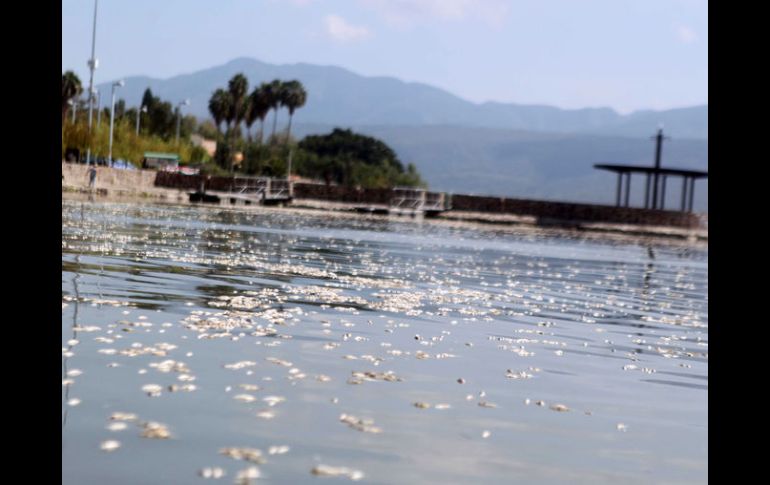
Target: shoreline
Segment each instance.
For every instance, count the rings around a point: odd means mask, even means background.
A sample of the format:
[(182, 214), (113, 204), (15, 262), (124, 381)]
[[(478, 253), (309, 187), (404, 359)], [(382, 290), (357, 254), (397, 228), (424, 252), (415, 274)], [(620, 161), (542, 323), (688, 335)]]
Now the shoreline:
[(240, 205), (191, 203), (185, 190), (167, 189), (160, 188), (152, 191), (138, 191), (127, 188), (96, 188), (92, 191), (83, 187), (62, 186), (62, 200), (75, 200), (126, 203), (156, 203), (174, 205), (192, 206), (211, 209), (222, 209), (243, 212), (270, 212), (290, 210), (295, 213), (357, 219), (388, 220), (441, 225), (447, 227), (501, 231), (520, 234), (551, 236), (632, 243), (649, 243), (708, 248), (708, 231), (704, 229), (686, 229), (670, 227), (596, 223), (538, 223), (535, 217), (510, 214), (492, 214), (476, 212), (448, 211), (436, 217), (417, 217), (360, 213), (355, 210), (356, 204), (308, 199), (295, 199), (290, 205), (273, 207), (257, 205), (250, 206)]

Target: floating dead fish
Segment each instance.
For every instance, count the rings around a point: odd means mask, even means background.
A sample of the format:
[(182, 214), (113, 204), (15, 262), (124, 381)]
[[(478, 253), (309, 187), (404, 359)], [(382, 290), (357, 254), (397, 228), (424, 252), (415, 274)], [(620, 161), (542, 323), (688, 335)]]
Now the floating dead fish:
[(225, 476), (225, 470), (219, 467), (207, 467), (200, 470), (198, 475), (203, 478), (210, 479), (217, 479), (221, 478)]
[(115, 421), (134, 421), (137, 419), (137, 415), (132, 413), (116, 412), (111, 415), (109, 419)]
[(124, 422), (119, 422), (121, 421), (117, 422), (113, 422), (107, 425), (107, 429), (111, 431), (115, 431), (115, 432), (124, 430), (127, 428), (127, 424)]
[(268, 357), (264, 359), (274, 364), (283, 366), (287, 367), (291, 367), (293, 365), (291, 362), (272, 357)]
[(493, 403), (485, 401), (479, 401), (478, 404), (478, 406), (488, 408), (497, 408), (497, 405)]
[(259, 386), (251, 384), (240, 384), (239, 387), (244, 390), (247, 391), (257, 391), (260, 389)]
[(363, 472), (345, 467), (335, 467), (321, 464), (314, 467), (311, 471), (312, 475), (323, 476), (330, 476), (332, 477), (343, 476), (355, 481), (362, 479), (364, 476)]
[(383, 431), (379, 428), (374, 426), (373, 427), (374, 421), (370, 419), (360, 419), (352, 415), (342, 414), (340, 417), (340, 421), (346, 424), (350, 427), (359, 431), (373, 433), (380, 433)]
[(160, 372), (167, 373), (171, 372), (188, 373), (190, 372), (190, 370), (185, 363), (172, 360), (167, 360), (157, 363), (150, 363), (149, 366), (154, 368)]
[(168, 439), (172, 436), (167, 426), (161, 423), (155, 422), (147, 422), (142, 425), (143, 429), (141, 436), (145, 438), (156, 439)]
[(253, 402), (257, 399), (255, 397), (249, 394), (240, 394), (233, 396), (233, 399), (243, 402)]
[(627, 426), (623, 423), (618, 423), (616, 427), (617, 430), (622, 432), (626, 432), (627, 430)]
[(191, 392), (196, 390), (197, 386), (193, 384), (186, 384), (180, 385), (172, 384), (167, 387), (168, 392)]
[(225, 456), (237, 460), (243, 460), (258, 464), (262, 464), (266, 462), (260, 449), (244, 447), (227, 447), (220, 449), (219, 453)]
[(108, 441), (103, 441), (100, 445), (100, 449), (104, 451), (111, 452), (117, 450), (121, 445), (120, 441), (114, 440), (106, 440)]
[(231, 364), (224, 365), (224, 367), (228, 369), (237, 370), (248, 367), (257, 366), (256, 362), (250, 361), (242, 361)]
[(526, 379), (531, 378), (534, 376), (524, 371), (522, 371), (516, 372), (509, 369), (508, 369), (506, 373), (506, 377), (510, 379)]
[(249, 485), (252, 480), (259, 478), (261, 474), (258, 468), (254, 466), (252, 466), (245, 469), (238, 471), (235, 481), (236, 485)]
[(257, 413), (256, 416), (263, 419), (271, 419), (275, 417), (275, 413), (273, 411), (269, 410), (264, 410)]
[(412, 404), (419, 409), (427, 409), (431, 407), (432, 406), (428, 403), (422, 402), (416, 402)]
[(380, 380), (384, 381), (393, 382), (402, 381), (402, 379), (394, 374), (392, 371), (382, 372), (360, 371), (353, 371), (352, 374), (353, 378), (371, 381)]
[(270, 446), (268, 450), (268, 454), (272, 455), (279, 454), (283, 454), (287, 453), (290, 449), (290, 447), (285, 445), (281, 445), (283, 446)]
[(81, 402), (82, 401), (78, 398), (72, 398), (67, 401), (68, 406), (74, 406), (72, 407), (79, 405)]
[(487, 430), (484, 430), (482, 433), (482, 438), (486, 439), (487, 438), (490, 436), (491, 436), (491, 432)]
[(560, 404), (555, 404), (551, 406), (550, 405), (550, 409), (555, 410), (553, 411), (564, 412), (569, 411), (569, 409), (566, 405)]
[(142, 391), (146, 393), (149, 397), (155, 397), (160, 396), (163, 388), (159, 385), (155, 384), (147, 384), (141, 387)]
[(278, 396), (274, 396), (270, 395), (272, 396), (267, 396), (262, 400), (265, 402), (270, 406), (275, 406), (275, 405), (285, 401), (286, 400), (284, 397)]

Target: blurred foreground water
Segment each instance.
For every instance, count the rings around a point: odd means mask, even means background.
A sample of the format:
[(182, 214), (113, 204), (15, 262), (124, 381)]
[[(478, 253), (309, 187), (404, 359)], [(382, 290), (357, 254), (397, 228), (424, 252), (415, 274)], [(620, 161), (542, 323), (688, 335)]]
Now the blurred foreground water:
[(708, 293), (707, 249), (581, 239), (486, 228), (464, 228), (405, 220), (356, 218), (272, 209), (235, 210), (222, 208), (62, 200), (62, 484), (189, 484), (219, 478), (218, 483), (350, 483), (650, 483), (707, 483)]

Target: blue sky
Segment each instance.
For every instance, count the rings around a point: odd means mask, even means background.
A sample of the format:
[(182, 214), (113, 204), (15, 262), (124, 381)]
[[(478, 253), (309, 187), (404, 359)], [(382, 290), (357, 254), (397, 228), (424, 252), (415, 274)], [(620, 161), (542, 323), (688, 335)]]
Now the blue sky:
[[(706, 0), (100, 0), (98, 10), (96, 56), (100, 62), (94, 82), (103, 82), (137, 74), (165, 78), (222, 64), (238, 56), (279, 64), (302, 62), (343, 67), (363, 75), (381, 75), (431, 84), (474, 102), (492, 101), (551, 105), (564, 108), (611, 107), (623, 113), (639, 109), (666, 109), (708, 103), (708, 8)], [(73, 69), (87, 85), (94, 0), (62, 0), (62, 70)]]

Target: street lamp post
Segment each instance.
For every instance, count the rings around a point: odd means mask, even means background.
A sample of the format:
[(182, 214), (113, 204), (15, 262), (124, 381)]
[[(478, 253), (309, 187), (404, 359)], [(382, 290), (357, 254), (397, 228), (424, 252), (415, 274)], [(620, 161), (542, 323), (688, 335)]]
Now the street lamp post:
[(137, 110), (136, 127), (136, 133), (137, 137), (139, 135), (140, 117), (140, 116), (142, 112), (146, 113), (148, 110), (147, 106), (142, 106), (141, 108)]
[(114, 119), (115, 97), (115, 92), (116, 88), (125, 86), (125, 82), (122, 80), (112, 83), (111, 113), (110, 120), (109, 146), (109, 154), (108, 156), (109, 166), (112, 166), (112, 153), (113, 137)]
[(77, 103), (76, 98), (71, 98), (73, 99), (68, 100), (68, 104), (73, 107), (72, 111), (73, 115), (72, 116), (72, 123), (75, 124), (76, 119)]
[(184, 106), (191, 104), (189, 99), (185, 99), (184, 101), (180, 102), (177, 106), (177, 121), (176, 140), (177, 146), (179, 142), (180, 133), (181, 117), (181, 107)]
[(90, 165), (91, 138), (90, 138), (92, 125), (93, 103), (93, 82), (94, 72), (98, 65), (98, 61), (95, 57), (95, 55), (96, 22), (97, 18), (98, 0), (95, 0), (92, 40), (92, 46), (91, 57), (88, 61), (88, 65), (90, 70), (89, 89), (89, 97), (88, 101), (89, 107), (88, 128), (89, 138), (89, 145), (87, 151), (87, 158), (86, 163)]
[(101, 102), (100, 93), (98, 89), (94, 88), (94, 91), (96, 95), (97, 100), (96, 104), (97, 108), (97, 130), (100, 126), (101, 112)]

